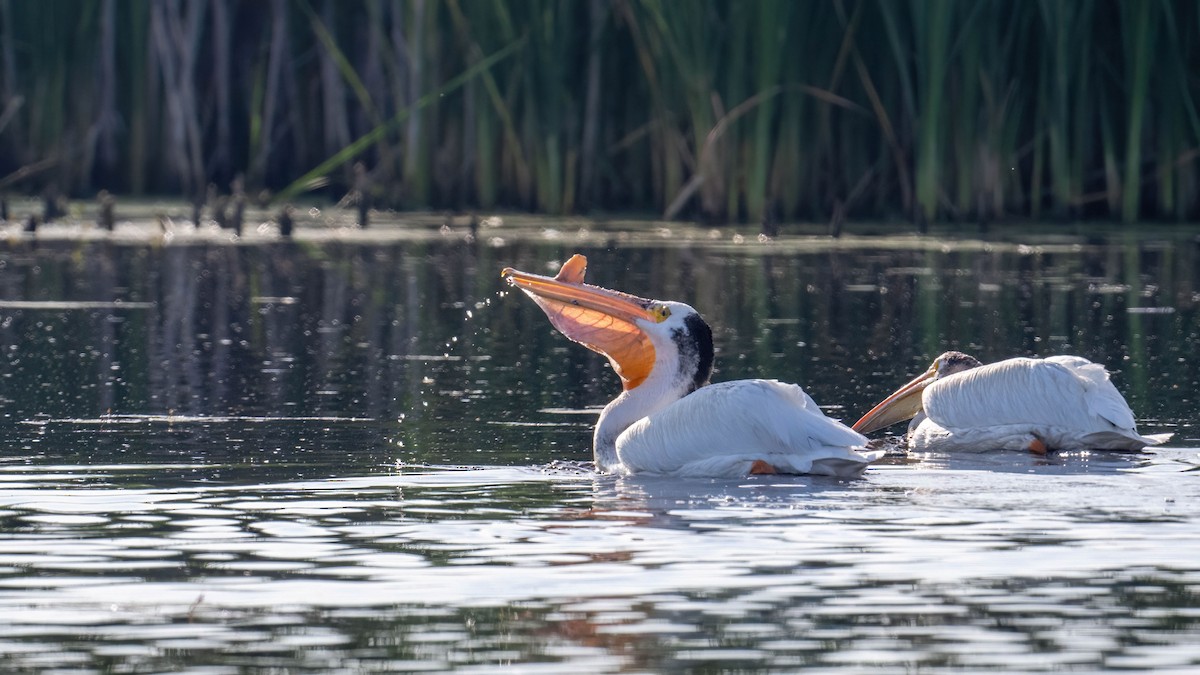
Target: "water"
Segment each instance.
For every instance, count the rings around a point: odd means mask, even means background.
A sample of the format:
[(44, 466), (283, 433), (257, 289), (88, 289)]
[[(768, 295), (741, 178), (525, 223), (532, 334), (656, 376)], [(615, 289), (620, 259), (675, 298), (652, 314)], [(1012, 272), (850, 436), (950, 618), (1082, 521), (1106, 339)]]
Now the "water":
[[(1200, 382), (1200, 246), (1191, 234), (1168, 230), (1137, 238), (1115, 232), (1049, 236), (1007, 231), (980, 238), (788, 238), (765, 243), (725, 228), (624, 233), (623, 224), (524, 222), (482, 228), (472, 243), (460, 227), (351, 233), (312, 229), (293, 244), (256, 232), (236, 245), (218, 234), (181, 234), (169, 241), (128, 229), (115, 239), (49, 231), (38, 241), (10, 240), (0, 253), (0, 656), (4, 671), (204, 672), (536, 671), (585, 673), (667, 671), (1015, 672), (1124, 670), (1193, 672), (1200, 667), (1200, 435), (1195, 413)], [(1107, 365), (1147, 433), (1174, 431), (1171, 445), (1152, 453), (995, 454), (967, 457), (891, 455), (859, 480), (766, 476), (729, 481), (596, 476), (587, 469), (591, 423), (618, 385), (602, 359), (560, 338), (526, 298), (502, 292), (499, 269), (550, 270), (576, 250), (588, 254), (593, 282), (696, 305), (716, 328), (718, 380), (762, 375), (800, 382), (830, 414), (853, 419), (947, 348), (963, 349), (986, 361), (1021, 354), (1077, 353)]]

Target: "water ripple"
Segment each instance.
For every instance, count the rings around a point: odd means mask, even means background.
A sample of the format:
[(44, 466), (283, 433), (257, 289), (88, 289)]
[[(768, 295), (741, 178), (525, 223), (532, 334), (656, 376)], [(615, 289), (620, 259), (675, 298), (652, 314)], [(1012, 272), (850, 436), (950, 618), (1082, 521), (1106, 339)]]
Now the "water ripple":
[[(1186, 467), (1196, 451), (1183, 449), (1132, 458), (1066, 459), (1046, 468), (1023, 456), (882, 466), (858, 482), (809, 477), (708, 481), (596, 476), (579, 467), (453, 469), (422, 467), (384, 474), (271, 483), (163, 489), (74, 486), (82, 467), (59, 464), (25, 471), (21, 481), (0, 483), (0, 505), (9, 528), (0, 543), (0, 655), (16, 668), (69, 668), (119, 657), (167, 667), (171, 653), (209, 654), (212, 663), (289, 664), (318, 669), (352, 661), (371, 668), (468, 669), (503, 659), (539, 662), (550, 670), (686, 669), (696, 666), (749, 670), (815, 668), (1043, 671), (1080, 668), (1184, 669), (1200, 664), (1199, 637), (1200, 485)], [(111, 463), (103, 468), (110, 481), (145, 468)], [(381, 638), (399, 651), (373, 649)]]

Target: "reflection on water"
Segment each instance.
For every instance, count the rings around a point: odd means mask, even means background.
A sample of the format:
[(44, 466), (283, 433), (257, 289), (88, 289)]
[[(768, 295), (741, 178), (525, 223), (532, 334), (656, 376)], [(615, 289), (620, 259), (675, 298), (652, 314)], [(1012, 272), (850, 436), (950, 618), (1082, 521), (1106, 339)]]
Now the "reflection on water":
[(1042, 473), (1025, 456), (1009, 458), (1027, 469), (994, 474), (988, 466), (955, 469), (883, 466), (864, 480), (752, 478), (739, 482), (614, 478), (536, 469), (427, 470), (362, 477), (232, 486), (118, 488), (132, 467), (104, 466), (105, 479), (74, 488), (69, 484), (95, 467), (57, 466), (24, 472), (23, 482), (0, 491), (6, 536), (0, 546), (0, 654), (12, 668), (127, 663), (149, 671), (205, 662), (229, 666), (414, 670), (543, 662), (573, 672), (704, 668), (783, 669), (805, 665), (888, 671), (904, 668), (1055, 670), (1082, 665), (1150, 669), (1200, 664), (1198, 532), (1200, 493), (1192, 476), (1178, 472), (1196, 453), (1166, 452), (1080, 473)]
[[(1200, 381), (1200, 246), (1171, 232), (1156, 240), (1026, 238), (1029, 243), (801, 239), (733, 245), (725, 232), (701, 230), (674, 240), (606, 234), (568, 245), (563, 234), (468, 242), (456, 233), (431, 238), (275, 243), (42, 241), (10, 244), (0, 255), (0, 429), (0, 662), (6, 670), (404, 671), (538, 669), (556, 672), (780, 670), (912, 671), (1189, 670), (1200, 668), (1200, 441), (1194, 413)], [(1155, 452), (889, 457), (860, 480), (762, 476), (733, 481), (598, 477), (586, 469), (593, 411), (615, 393), (616, 380), (601, 359), (557, 337), (532, 304), (501, 295), (499, 268), (552, 269), (575, 250), (588, 254), (593, 282), (695, 305), (717, 329), (719, 379), (764, 375), (799, 382), (832, 414), (853, 418), (948, 347), (970, 351), (985, 361), (1020, 354), (1076, 353), (1107, 365), (1146, 432), (1175, 431), (1172, 447)]]

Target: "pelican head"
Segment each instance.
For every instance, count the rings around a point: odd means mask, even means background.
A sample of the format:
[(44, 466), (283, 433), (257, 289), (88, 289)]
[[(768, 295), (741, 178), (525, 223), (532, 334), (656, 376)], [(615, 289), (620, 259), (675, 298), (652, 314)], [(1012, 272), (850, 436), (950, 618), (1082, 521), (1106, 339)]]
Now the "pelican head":
[(938, 380), (982, 365), (976, 358), (958, 351), (948, 351), (937, 357), (926, 371), (901, 387), (874, 407), (853, 425), (854, 430), (864, 434), (887, 427), (893, 424), (911, 419), (923, 411), (922, 395), (927, 387)]
[(596, 427), (594, 445), (597, 464), (603, 467), (617, 462), (615, 445), (618, 435), (637, 420), (665, 407), (708, 383), (713, 367), (714, 350), (711, 329), (695, 309), (683, 303), (648, 299), (584, 283), (587, 262), (584, 256), (576, 254), (564, 264), (555, 278), (505, 268), (500, 275), (511, 285), (523, 291), (540, 307), (555, 327), (568, 338), (607, 357), (622, 383), (623, 392), (606, 407)]

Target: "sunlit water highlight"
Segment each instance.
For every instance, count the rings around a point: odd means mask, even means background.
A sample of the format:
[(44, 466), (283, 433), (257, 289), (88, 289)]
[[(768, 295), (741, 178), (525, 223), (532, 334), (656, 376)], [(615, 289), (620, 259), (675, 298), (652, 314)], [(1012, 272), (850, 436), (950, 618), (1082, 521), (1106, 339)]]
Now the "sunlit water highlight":
[(826, 239), (752, 243), (740, 249), (638, 245), (584, 250), (599, 283), (696, 304), (717, 329), (719, 379), (767, 375), (800, 382), (832, 414), (853, 418), (947, 347), (968, 349), (986, 360), (1025, 353), (1075, 352), (1108, 365), (1146, 432), (1175, 431), (1171, 446), (1149, 453), (987, 454), (955, 457), (890, 455), (860, 480), (766, 476), (730, 481), (598, 476), (586, 464), (592, 418), (617, 385), (601, 359), (559, 338), (521, 297), (496, 298), (503, 264), (541, 270), (577, 250), (554, 237), (505, 234), (513, 244), (478, 246), (452, 236), (442, 243), (357, 240), (287, 244), (45, 242), (0, 253), (0, 376), (5, 444), (0, 464), (0, 661), (6, 671), (218, 672), (531, 671), (588, 673), (665, 671), (1016, 672), (1123, 670), (1191, 673), (1200, 667), (1200, 449), (1195, 414), (1200, 338), (1195, 242), (1167, 237), (1146, 242), (1080, 240), (840, 247)]
[(1078, 454), (1045, 461), (1016, 455), (882, 465), (858, 482), (802, 477), (712, 481), (601, 477), (559, 468), (420, 469), (389, 474), (251, 485), (163, 489), (104, 487), (152, 467), (50, 466), (22, 471), (21, 483), (0, 489), (6, 535), (0, 547), (0, 651), (11, 668), (109, 663), (119, 657), (152, 669), (202, 663), (268, 667), (283, 663), (303, 668), (430, 669), (540, 663), (576, 673), (628, 669), (841, 667), (888, 672), (898, 668), (1051, 670), (1080, 666), (1186, 670), (1197, 665), (1200, 514), (1196, 451), (1167, 450), (1151, 455)]

